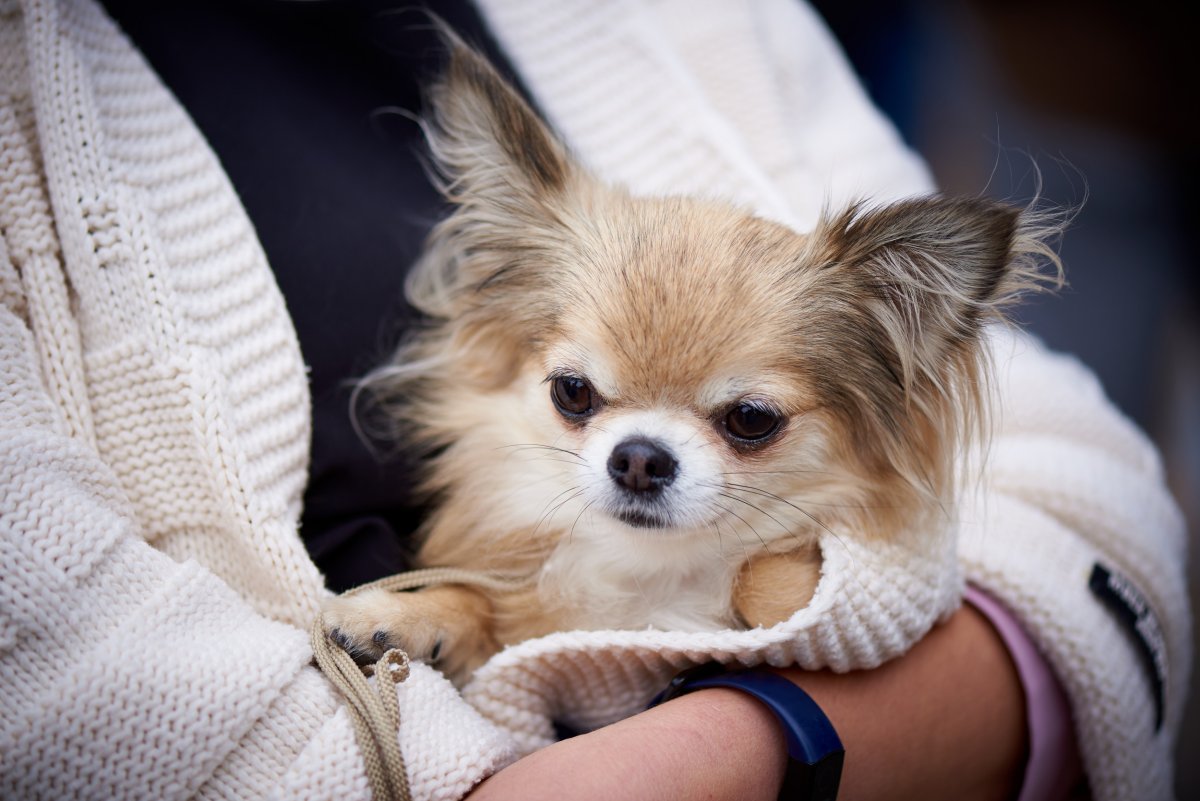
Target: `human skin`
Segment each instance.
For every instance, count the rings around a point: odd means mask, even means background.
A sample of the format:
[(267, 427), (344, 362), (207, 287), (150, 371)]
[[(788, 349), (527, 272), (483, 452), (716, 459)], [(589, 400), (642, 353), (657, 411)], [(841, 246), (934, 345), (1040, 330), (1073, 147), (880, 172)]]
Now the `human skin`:
[[(926, 800), (989, 801), (1014, 798), (1020, 785), (1028, 740), (1022, 685), (1005, 646), (985, 617), (966, 605), (903, 656), (876, 669), (842, 674), (785, 669), (779, 672), (805, 689), (831, 719), (847, 750), (838, 801)], [(754, 698), (733, 689), (711, 688), (688, 694), (602, 729), (556, 743), (517, 762), (482, 783), (470, 796), (473, 801), (558, 799), (724, 799), (744, 801), (776, 799), (786, 765), (784, 738), (776, 718)]]

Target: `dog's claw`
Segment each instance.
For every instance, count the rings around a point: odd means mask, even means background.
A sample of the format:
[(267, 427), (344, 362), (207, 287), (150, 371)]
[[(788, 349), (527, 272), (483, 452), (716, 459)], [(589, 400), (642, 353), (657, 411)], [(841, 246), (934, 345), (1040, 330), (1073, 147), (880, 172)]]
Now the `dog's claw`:
[(351, 636), (346, 633), (339, 627), (334, 627), (327, 632), (327, 638), (344, 651), (358, 664), (365, 664), (373, 660), (370, 654), (365, 652), (354, 640)]

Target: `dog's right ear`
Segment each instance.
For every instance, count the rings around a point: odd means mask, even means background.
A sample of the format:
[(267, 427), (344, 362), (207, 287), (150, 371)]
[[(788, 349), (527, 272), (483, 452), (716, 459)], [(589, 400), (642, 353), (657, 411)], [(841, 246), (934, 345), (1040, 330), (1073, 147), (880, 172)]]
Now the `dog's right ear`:
[(520, 216), (531, 212), (530, 203), (546, 202), (566, 187), (573, 167), (564, 147), (524, 99), (488, 62), (442, 23), (440, 31), (450, 53), (449, 63), (441, 78), (431, 87), (429, 100), (432, 109), (427, 126), (430, 147), (441, 181), (441, 189), (448, 199), (460, 205), (483, 201)]
[(566, 149), (528, 104), (487, 61), (435, 18), (451, 57), (439, 80), (430, 87), (425, 129), (440, 190), (455, 208), (432, 231), (421, 260), (409, 273), (405, 288), (410, 303), (431, 318), (447, 321), (446, 333), (464, 359), (458, 366), (489, 385), (511, 380), (519, 362), (557, 317), (556, 276), (563, 259), (564, 226), (574, 216), (572, 199), (590, 178), (569, 157)]

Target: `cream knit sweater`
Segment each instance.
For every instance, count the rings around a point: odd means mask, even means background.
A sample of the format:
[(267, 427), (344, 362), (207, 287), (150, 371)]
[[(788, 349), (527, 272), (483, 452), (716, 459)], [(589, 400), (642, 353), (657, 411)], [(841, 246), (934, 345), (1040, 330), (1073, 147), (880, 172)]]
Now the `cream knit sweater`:
[[(226, 177), (186, 116), (112, 24), (87, 0), (0, 1), (0, 797), (236, 797), (367, 798), (367, 783), (346, 713), (313, 667), (304, 632), (325, 591), (295, 532), (308, 446), (308, 399), (295, 337), (259, 246)], [(416, 798), (455, 798), (516, 755), (547, 742), (551, 715), (591, 726), (628, 714), (676, 668), (705, 658), (858, 668), (895, 656), (957, 603), (962, 571), (1013, 607), (1065, 682), (1097, 799), (1169, 798), (1171, 751), (1191, 662), (1182, 529), (1151, 446), (1109, 406), (1087, 370), (1018, 336), (995, 335), (1003, 420), (992, 451), (986, 492), (963, 502), (959, 537), (921, 537), (885, 553), (825, 544), (828, 568), (812, 607), (776, 629), (686, 636), (666, 632), (568, 633), (510, 648), (485, 666), (462, 699), (433, 671), (420, 665), (400, 688), (401, 738)], [(825, 203), (862, 195), (885, 199), (929, 190), (928, 176), (864, 99), (831, 40), (810, 12), (785, 0), (733, 3), (486, 0), (484, 14), (553, 123), (593, 169), (640, 192), (681, 191), (732, 198), (803, 229)], [(1149, 682), (1127, 633), (1087, 590), (1087, 576), (1097, 559), (1134, 581), (1165, 629), (1166, 722), (1155, 732)]]

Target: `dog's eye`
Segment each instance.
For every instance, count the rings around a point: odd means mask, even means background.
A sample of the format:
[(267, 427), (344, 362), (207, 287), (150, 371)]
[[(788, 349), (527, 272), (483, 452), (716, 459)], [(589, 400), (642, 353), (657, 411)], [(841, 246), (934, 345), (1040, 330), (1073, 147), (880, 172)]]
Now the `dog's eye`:
[(551, 395), (553, 402), (560, 413), (569, 418), (579, 418), (593, 413), (599, 405), (599, 399), (589, 383), (584, 379), (573, 376), (557, 376), (552, 379)]
[(782, 423), (782, 418), (774, 412), (761, 406), (750, 403), (742, 403), (731, 410), (724, 419), (725, 430), (735, 439), (744, 443), (757, 443), (765, 440), (777, 432)]

